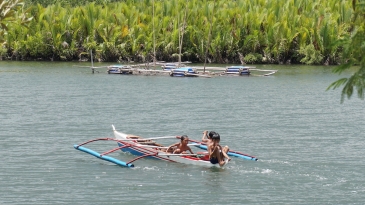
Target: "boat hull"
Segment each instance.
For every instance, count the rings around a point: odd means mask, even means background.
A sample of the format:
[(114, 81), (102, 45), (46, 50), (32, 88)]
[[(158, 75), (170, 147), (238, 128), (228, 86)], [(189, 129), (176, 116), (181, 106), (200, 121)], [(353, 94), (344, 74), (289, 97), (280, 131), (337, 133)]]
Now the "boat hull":
[(198, 74), (196, 70), (196, 69), (189, 67), (180, 67), (182, 68), (178, 68), (171, 70), (170, 76), (173, 77), (197, 77), (198, 75)]
[(108, 74), (121, 74), (126, 75), (133, 74), (133, 72), (132, 67), (124, 65), (111, 65), (113, 66), (108, 66), (108, 71), (107, 69)]
[[(114, 130), (114, 135), (116, 140), (118, 140), (118, 144), (122, 152), (128, 152), (134, 155), (139, 156), (152, 155), (156, 153), (157, 151), (157, 155), (154, 156), (148, 156), (148, 158), (152, 158), (165, 161), (172, 162), (202, 166), (209, 167), (219, 167), (219, 165), (217, 164), (211, 164), (210, 161), (204, 160), (200, 158), (192, 156), (164, 156), (158, 155), (158, 154), (165, 154), (166, 153), (155, 148), (148, 148), (140, 146), (141, 144), (138, 143), (133, 141), (126, 141), (123, 144), (123, 140), (129, 140), (127, 137), (128, 135), (124, 133)], [(122, 146), (130, 145), (131, 144), (134, 146), (124, 147)], [(139, 138), (142, 139), (144, 138)]]
[(132, 71), (128, 71), (114, 70), (108, 70), (108, 74), (118, 74), (129, 75), (134, 73)]
[(251, 71), (250, 73), (250, 67), (240, 66), (232, 66), (227, 68), (226, 69), (225, 74), (230, 75), (250, 75)]

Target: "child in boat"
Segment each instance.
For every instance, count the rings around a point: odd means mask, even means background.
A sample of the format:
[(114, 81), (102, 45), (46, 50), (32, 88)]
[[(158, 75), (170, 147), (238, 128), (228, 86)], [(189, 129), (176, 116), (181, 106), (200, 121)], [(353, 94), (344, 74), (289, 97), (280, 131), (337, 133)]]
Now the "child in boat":
[(211, 141), (212, 142), (208, 145), (208, 149), (209, 159), (212, 164), (217, 164), (218, 162), (220, 166), (224, 166), (226, 163), (226, 162), (231, 160), (227, 154), (227, 153), (229, 150), (229, 149), (226, 145), (223, 149), (219, 143), (220, 141), (220, 135), (217, 133), (216, 133), (212, 136)]
[(169, 146), (166, 151), (167, 152), (175, 154), (187, 154), (187, 150), (192, 154), (194, 154), (189, 146), (187, 146), (189, 139), (187, 135), (183, 135), (182, 137), (181, 135), (181, 141), (179, 143), (175, 143), (175, 144)]

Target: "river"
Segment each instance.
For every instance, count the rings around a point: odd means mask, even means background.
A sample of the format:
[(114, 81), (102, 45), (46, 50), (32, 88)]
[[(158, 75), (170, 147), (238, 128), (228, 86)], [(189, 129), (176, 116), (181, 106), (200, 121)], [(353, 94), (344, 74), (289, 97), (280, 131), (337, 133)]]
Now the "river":
[[(164, 76), (142, 76), (108, 75), (103, 68), (100, 73), (91, 74), (90, 69), (73, 66), (77, 63), (35, 62), (12, 62), (0, 61), (0, 117), (1, 121), (0, 138), (0, 204), (201, 204), (363, 204), (365, 200), (364, 102), (355, 96), (340, 105), (341, 89), (326, 91), (327, 86), (341, 77), (350, 76), (350, 71), (340, 76), (332, 73), (332, 67), (287, 65), (258, 65), (257, 68), (278, 70), (277, 74), (267, 77), (176, 78)], [(221, 144), (228, 145), (232, 149), (256, 156), (259, 160), (255, 162), (235, 158), (223, 169), (170, 163), (149, 159), (142, 159), (134, 162), (136, 168), (123, 168), (73, 149), (73, 145), (95, 138), (113, 137), (112, 124), (120, 131), (147, 137), (187, 134), (191, 139), (200, 140), (203, 130), (214, 130), (222, 136)], [(105, 142), (89, 146), (100, 152), (115, 148), (117, 144)], [(125, 161), (134, 157), (127, 153), (117, 152), (112, 156)]]

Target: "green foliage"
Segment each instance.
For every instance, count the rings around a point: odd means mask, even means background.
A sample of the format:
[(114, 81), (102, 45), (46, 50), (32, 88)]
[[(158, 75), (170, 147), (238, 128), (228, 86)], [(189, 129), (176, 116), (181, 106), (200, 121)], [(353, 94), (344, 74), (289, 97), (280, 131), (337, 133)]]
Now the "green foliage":
[(17, 24), (20, 25), (24, 25), (33, 19), (31, 17), (27, 17), (27, 11), (24, 11), (23, 8), (24, 4), (22, 0), (0, 0), (0, 42), (3, 42), (3, 37), (7, 32), (10, 28), (9, 27)]
[(352, 9), (352, 2), (331, 0), (327, 1), (308, 1), (304, 0), (274, 1), (261, 0), (255, 1), (239, 0), (235, 1), (219, 0), (212, 1), (190, 0), (173, 0), (169, 1), (153, 0), (126, 0), (122, 1), (106, 0), (93, 1), (43, 0), (36, 1), (26, 0), (26, 8), (30, 10), (28, 15), (21, 15), (25, 12), (21, 6), (14, 10), (12, 21), (20, 25), (25, 16), (32, 14), (33, 20), (29, 21), (28, 29), (23, 29), (16, 26), (10, 26), (9, 20), (2, 24), (10, 29), (1, 33), (10, 59), (76, 60), (89, 56), (89, 50), (93, 50), (98, 61), (117, 61), (121, 60), (136, 61), (149, 61), (156, 54), (157, 60), (177, 60), (181, 49), (182, 59), (203, 62), (207, 59), (211, 62), (220, 63), (239, 63), (241, 57), (248, 63), (271, 63), (298, 62), (309, 64), (335, 64), (340, 62), (342, 56), (347, 57), (341, 53), (343, 49), (341, 44), (337, 43), (338, 39), (342, 39), (364, 22), (364, 15), (357, 15), (354, 22), (351, 17), (356, 13)]
[(261, 63), (262, 61), (262, 55), (257, 53), (251, 53), (247, 54), (244, 58), (244, 62), (248, 64)]
[(308, 65), (316, 64), (320, 64), (322, 62), (323, 58), (323, 57), (320, 51), (315, 49), (314, 45), (313, 44), (309, 44), (299, 50), (299, 54), (304, 57), (299, 61)]
[(364, 99), (365, 93), (365, 0), (341, 0), (314, 1), (300, 0), (275, 1), (261, 0), (254, 1), (240, 0), (235, 1), (219, 0), (210, 1), (192, 0), (172, 0), (168, 1), (154, 0), (99, 0), (95, 1), (85, 0), (74, 1), (66, 0), (0, 0), (0, 57), (19, 60), (39, 59), (46, 60), (77, 60), (89, 55), (91, 49), (94, 53), (97, 61), (150, 61), (155, 54), (158, 60), (177, 60), (183, 53), (182, 60), (192, 59), (201, 62), (209, 61), (219, 63), (236, 63), (243, 59), (247, 63), (273, 63), (296, 62), (308, 64), (342, 64), (333, 71), (338, 74), (356, 65), (357, 71), (348, 78), (343, 78), (331, 84), (328, 89), (344, 86), (341, 97), (341, 103), (345, 97), (350, 98), (356, 89), (359, 98)]
[(4, 58), (7, 52), (7, 50), (5, 46), (0, 46), (0, 58), (1, 60), (3, 56)]
[(332, 71), (336, 73), (340, 73), (356, 66), (356, 72), (352, 74), (349, 78), (342, 78), (332, 83), (327, 89), (335, 89), (341, 86), (344, 86), (342, 90), (341, 99), (341, 103), (343, 103), (346, 96), (350, 100), (355, 88), (357, 91), (357, 95), (360, 99), (364, 99), (365, 91), (365, 27), (364, 23), (365, 11), (365, 0), (360, 0), (358, 1), (353, 1), (353, 5), (354, 14), (352, 20), (352, 31), (348, 34), (344, 35), (343, 38), (339, 39), (336, 43), (342, 46), (342, 51), (341, 56), (342, 64)]
[(352, 95), (355, 87), (357, 91), (357, 95), (360, 99), (364, 99), (365, 90), (365, 37), (364, 39), (365, 34), (365, 30), (364, 26), (360, 26), (355, 29), (352, 33), (352, 35), (348, 35), (345, 39), (341, 40), (343, 47), (343, 64), (335, 69), (334, 70), (335, 73), (340, 73), (351, 68), (356, 65), (357, 71), (348, 78), (343, 78), (336, 81), (331, 84), (326, 90), (332, 89), (330, 88), (335, 89), (343, 85), (344, 86), (342, 90), (341, 99), (341, 103), (343, 103), (346, 96), (349, 100)]
[(89, 3), (94, 3), (100, 5), (116, 2), (118, 2), (118, 0), (24, 0), (27, 5), (35, 5), (39, 4), (45, 7), (50, 6), (55, 4), (59, 4), (63, 7), (68, 6), (75, 7), (79, 6), (83, 6)]

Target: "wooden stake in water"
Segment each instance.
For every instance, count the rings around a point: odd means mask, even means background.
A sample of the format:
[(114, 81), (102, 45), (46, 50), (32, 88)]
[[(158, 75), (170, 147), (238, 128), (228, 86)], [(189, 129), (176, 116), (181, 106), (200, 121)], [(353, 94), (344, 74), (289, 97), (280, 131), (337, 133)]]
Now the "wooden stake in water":
[(92, 50), (90, 50), (91, 62), (92, 75), (93, 73), (94, 75), (94, 70), (93, 61), (93, 57)]

